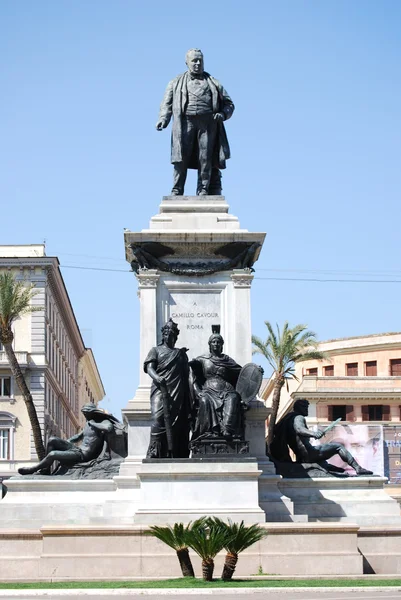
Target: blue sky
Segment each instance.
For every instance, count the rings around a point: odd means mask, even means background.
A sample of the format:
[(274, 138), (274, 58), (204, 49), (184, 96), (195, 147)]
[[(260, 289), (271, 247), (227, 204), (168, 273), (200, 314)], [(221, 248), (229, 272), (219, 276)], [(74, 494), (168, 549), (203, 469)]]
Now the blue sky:
[[(167, 82), (185, 69), (184, 58), (187, 48), (200, 47), (205, 54), (205, 68), (224, 84), (237, 108), (227, 127), (232, 153), (222, 184), (232, 213), (238, 216), (244, 229), (268, 232), (252, 288), (253, 333), (265, 336), (264, 321), (306, 323), (323, 339), (400, 330), (401, 76), (401, 3), (397, 0), (313, 0), (277, 0), (218, 3), (208, 0), (199, 3), (122, 0), (34, 0), (2, 0), (0, 7), (0, 152), (1, 244), (39, 243), (46, 239), (47, 255), (58, 256), (74, 309), (87, 344), (92, 345), (107, 393), (103, 406), (117, 413), (135, 393), (138, 381), (139, 316), (136, 281), (124, 259), (123, 229), (142, 230), (157, 211), (162, 196), (170, 192), (172, 171), (169, 161), (170, 131), (155, 132), (158, 109)], [(308, 281), (304, 279), (375, 280), (371, 283)], [(195, 175), (189, 177), (186, 193), (194, 192)]]

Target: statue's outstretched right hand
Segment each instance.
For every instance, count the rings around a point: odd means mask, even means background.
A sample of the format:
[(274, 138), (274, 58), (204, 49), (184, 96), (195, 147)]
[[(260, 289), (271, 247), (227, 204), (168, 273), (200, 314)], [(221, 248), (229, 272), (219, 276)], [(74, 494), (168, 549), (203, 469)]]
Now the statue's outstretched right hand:
[(156, 125), (156, 129), (159, 131), (160, 131), (166, 127), (166, 124), (164, 120), (159, 120)]

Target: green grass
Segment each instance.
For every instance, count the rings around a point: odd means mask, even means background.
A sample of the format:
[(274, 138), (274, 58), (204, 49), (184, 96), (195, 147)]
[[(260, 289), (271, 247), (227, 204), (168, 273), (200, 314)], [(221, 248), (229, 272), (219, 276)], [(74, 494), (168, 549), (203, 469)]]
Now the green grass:
[(213, 587), (218, 588), (241, 587), (259, 588), (308, 587), (344, 587), (401, 586), (401, 579), (330, 579), (276, 580), (256, 580), (236, 579), (230, 582), (224, 582), (217, 579), (212, 582), (206, 582), (201, 579), (181, 578), (177, 579), (135, 581), (125, 581), (65, 582), (1, 583), (0, 589), (78, 589), (143, 588), (208, 588)]

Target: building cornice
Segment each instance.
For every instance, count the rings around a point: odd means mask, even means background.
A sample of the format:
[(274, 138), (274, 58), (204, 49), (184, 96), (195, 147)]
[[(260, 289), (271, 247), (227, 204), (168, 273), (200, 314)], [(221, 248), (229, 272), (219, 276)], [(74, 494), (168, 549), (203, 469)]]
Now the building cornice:
[(38, 256), (40, 257), (0, 257), (0, 268), (13, 269), (42, 268), (47, 275), (47, 282), (54, 296), (60, 312), (63, 316), (66, 328), (77, 357), (81, 358), (85, 352), (85, 347), (75, 315), (60, 269), (58, 259), (54, 257)]
[(333, 390), (329, 392), (295, 392), (291, 394), (292, 400), (303, 399), (312, 400), (313, 402), (328, 401), (332, 401), (336, 399), (347, 400), (353, 400), (351, 401), (359, 400), (364, 401), (373, 399), (377, 400), (381, 398), (396, 400), (401, 401), (401, 390), (395, 391), (373, 390), (368, 391), (356, 390), (354, 393), (349, 390)]
[[(395, 342), (384, 343), (374, 344), (367, 344), (349, 347), (343, 348), (345, 347), (331, 349), (326, 347), (326, 345), (322, 343), (319, 344), (319, 349), (328, 353), (329, 357), (341, 355), (369, 353), (384, 350), (401, 350), (401, 344), (399, 340)], [(310, 361), (304, 361), (307, 362), (312, 362)]]

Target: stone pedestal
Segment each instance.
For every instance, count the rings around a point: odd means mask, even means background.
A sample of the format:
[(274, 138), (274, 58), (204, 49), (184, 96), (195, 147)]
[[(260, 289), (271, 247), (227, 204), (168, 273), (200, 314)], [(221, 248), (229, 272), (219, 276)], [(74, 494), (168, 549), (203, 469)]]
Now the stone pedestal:
[(225, 519), (230, 518), (235, 521), (244, 520), (248, 524), (265, 522), (265, 512), (259, 507), (258, 478), (261, 473), (255, 458), (237, 458), (231, 459), (179, 459), (171, 461), (164, 459), (144, 461), (138, 472), (140, 483), (140, 498), (134, 521), (139, 524), (160, 524), (192, 521), (203, 516), (217, 516)]
[(378, 477), (357, 477), (349, 478), (321, 477), (323, 478), (299, 479), (281, 479), (279, 485), (280, 491), (293, 502), (295, 514), (307, 515), (309, 522), (352, 522), (364, 527), (369, 526), (396, 526), (401, 527), (401, 518), (398, 502), (389, 496), (383, 488), (388, 478)]
[[(133, 398), (122, 412), (129, 427), (128, 456), (120, 471), (120, 475), (135, 477), (142, 459), (146, 456), (150, 432), (150, 378), (143, 370), (143, 363), (148, 351), (160, 341), (160, 328), (170, 317), (179, 324), (180, 333), (177, 346), (188, 348), (188, 358), (193, 358), (208, 351), (208, 338), (212, 332), (211, 325), (220, 325), (225, 342), (224, 351), (242, 365), (252, 360), (251, 342), (250, 290), (253, 276), (243, 253), (251, 248), (252, 262), (257, 260), (265, 237), (265, 233), (252, 233), (240, 228), (238, 218), (228, 213), (229, 207), (223, 196), (168, 196), (163, 198), (159, 208), (159, 213), (151, 218), (149, 228), (138, 232), (126, 231), (124, 235), (127, 261), (135, 265), (140, 306), (140, 348), (139, 385)], [(140, 256), (135, 256), (135, 248), (141, 248), (148, 268), (143, 267)], [(264, 430), (260, 430), (264, 446)]]
[[(160, 328), (170, 317), (179, 324), (180, 334), (177, 345), (188, 348), (189, 359), (208, 352), (208, 339), (212, 331), (212, 325), (219, 325), (225, 341), (224, 352), (242, 365), (252, 361), (251, 334), (250, 292), (253, 276), (250, 266), (258, 257), (265, 237), (265, 233), (253, 233), (241, 228), (237, 217), (229, 214), (229, 207), (223, 196), (168, 196), (163, 198), (158, 214), (151, 218), (149, 228), (138, 232), (125, 231), (126, 258), (136, 269), (140, 307), (140, 350), (139, 383), (135, 396), (122, 412), (129, 426), (129, 454), (119, 474), (127, 483), (130, 478), (140, 486), (147, 485), (142, 501), (148, 499), (149, 477), (155, 477), (153, 469), (160, 473), (161, 466), (141, 465), (147, 449), (150, 433), (150, 378), (143, 372), (143, 362), (150, 348), (160, 342)], [(258, 474), (254, 482), (258, 489), (259, 503), (269, 521), (293, 521), (293, 503), (281, 493), (277, 486), (280, 477), (276, 475), (273, 466), (266, 456), (265, 435), (265, 423), (269, 412), (260, 400), (254, 399), (246, 415), (246, 439), (249, 443), (249, 456), (255, 457)], [(167, 514), (162, 510), (165, 499), (161, 503), (158, 497), (160, 516), (155, 509), (140, 518), (146, 522)], [(230, 494), (242, 496), (243, 491), (235, 492), (241, 484), (231, 479)], [(201, 514), (203, 509), (199, 491), (200, 505), (190, 513)], [(188, 476), (178, 472), (173, 476), (184, 479)], [(247, 500), (254, 504), (253, 494)], [(214, 509), (225, 510), (223, 505)], [(213, 476), (208, 472), (207, 481)], [(164, 490), (167, 483), (160, 483)]]

